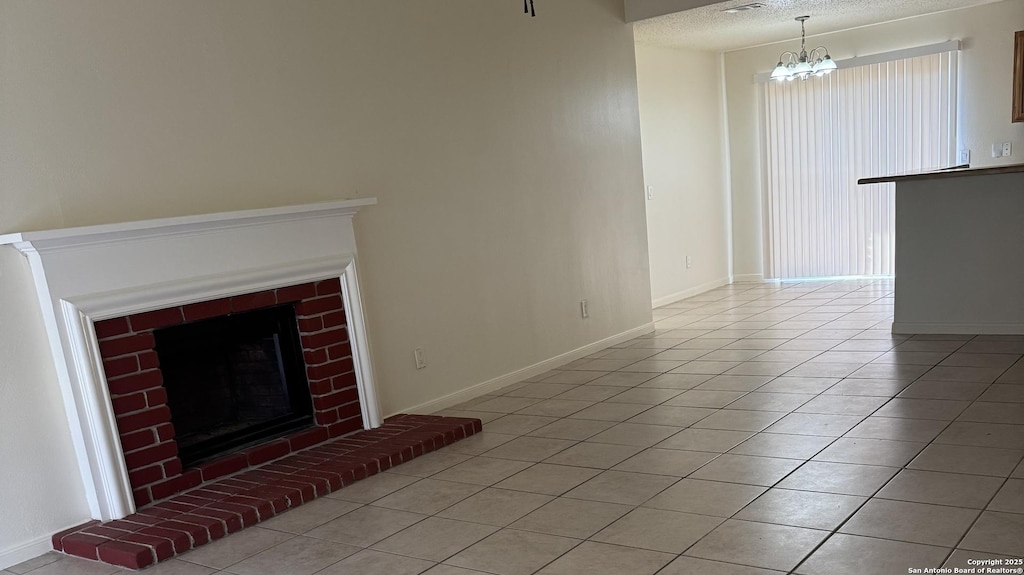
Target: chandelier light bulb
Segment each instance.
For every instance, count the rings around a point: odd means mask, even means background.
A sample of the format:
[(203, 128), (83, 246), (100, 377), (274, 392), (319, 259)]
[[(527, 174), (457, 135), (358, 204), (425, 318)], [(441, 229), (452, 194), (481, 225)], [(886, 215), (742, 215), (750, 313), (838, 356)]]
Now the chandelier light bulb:
[(838, 68), (836, 64), (826, 52), (826, 55), (817, 63), (815, 67), (818, 71), (822, 71), (826, 74), (830, 73)]

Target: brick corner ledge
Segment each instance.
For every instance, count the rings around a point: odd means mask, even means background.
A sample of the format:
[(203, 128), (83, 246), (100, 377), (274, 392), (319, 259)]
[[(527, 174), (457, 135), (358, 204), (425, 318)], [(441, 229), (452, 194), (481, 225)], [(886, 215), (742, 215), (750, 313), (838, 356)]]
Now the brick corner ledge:
[(136, 513), (122, 519), (106, 522), (91, 521), (53, 535), (52, 542), (55, 550), (74, 556), (132, 569), (142, 569), (268, 519), (280, 513), (481, 431), (483, 423), (478, 419), (403, 414), (388, 418), (381, 427), (327, 441), (281, 458), (199, 486), (163, 501), (138, 509)]

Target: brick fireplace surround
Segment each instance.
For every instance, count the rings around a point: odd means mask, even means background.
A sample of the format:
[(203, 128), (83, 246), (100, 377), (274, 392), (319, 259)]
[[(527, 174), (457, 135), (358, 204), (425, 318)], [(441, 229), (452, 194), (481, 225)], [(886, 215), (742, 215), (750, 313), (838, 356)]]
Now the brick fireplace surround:
[[(136, 506), (140, 507), (252, 465), (257, 465), (320, 442), (363, 429), (358, 392), (339, 279), (332, 279), (169, 308), (96, 322), (95, 327), (112, 405)], [(189, 469), (182, 469), (175, 440), (175, 431), (155, 347), (154, 330), (179, 324), (253, 310), (281, 304), (292, 304), (295, 310), (314, 413), (315, 426), (288, 437), (267, 442)]]
[[(94, 325), (106, 379), (137, 512), (122, 519), (103, 523), (93, 521), (53, 535), (54, 549), (76, 556), (138, 570), (202, 545), (423, 454), (480, 431), (480, 420), (410, 415), (392, 417), (376, 430), (358, 432), (364, 428), (340, 279), (329, 279), (98, 321)], [(155, 346), (154, 330), (175, 325), (284, 304), (294, 307), (313, 407), (313, 427), (216, 458), (192, 468), (184, 468), (178, 456), (175, 432)]]

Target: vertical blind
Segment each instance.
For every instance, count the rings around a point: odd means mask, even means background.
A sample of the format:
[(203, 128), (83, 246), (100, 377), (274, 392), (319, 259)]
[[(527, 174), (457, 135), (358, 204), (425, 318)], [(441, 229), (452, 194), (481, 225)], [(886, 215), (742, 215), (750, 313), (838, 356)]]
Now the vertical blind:
[(894, 183), (857, 186), (857, 179), (953, 166), (956, 158), (957, 51), (946, 52), (840, 69), (825, 77), (783, 82), (767, 82), (763, 88), (763, 128), (766, 276), (770, 278), (791, 278), (887, 275), (894, 274)]

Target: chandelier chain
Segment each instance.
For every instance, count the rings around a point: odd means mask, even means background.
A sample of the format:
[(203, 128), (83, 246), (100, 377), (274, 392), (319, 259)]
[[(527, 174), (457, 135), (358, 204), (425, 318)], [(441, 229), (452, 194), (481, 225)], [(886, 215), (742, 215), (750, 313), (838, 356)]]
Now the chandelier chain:
[(801, 52), (802, 54), (806, 53), (806, 43), (805, 41), (806, 37), (805, 24), (806, 20), (801, 20)]

